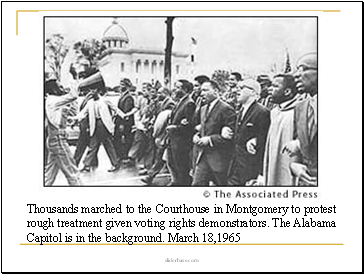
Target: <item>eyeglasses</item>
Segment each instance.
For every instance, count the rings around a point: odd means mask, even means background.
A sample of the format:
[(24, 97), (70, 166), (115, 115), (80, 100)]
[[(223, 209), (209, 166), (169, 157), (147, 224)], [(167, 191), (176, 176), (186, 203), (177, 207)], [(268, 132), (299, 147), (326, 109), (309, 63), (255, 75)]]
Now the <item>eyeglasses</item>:
[(310, 67), (305, 65), (301, 65), (297, 67), (297, 70), (307, 71), (308, 70), (316, 70), (318, 69), (314, 67)]

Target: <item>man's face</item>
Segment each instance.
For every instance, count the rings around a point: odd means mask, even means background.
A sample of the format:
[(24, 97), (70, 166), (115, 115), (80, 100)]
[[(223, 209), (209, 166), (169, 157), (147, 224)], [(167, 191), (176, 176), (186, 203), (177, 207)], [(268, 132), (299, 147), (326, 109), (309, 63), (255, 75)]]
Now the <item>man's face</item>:
[(252, 88), (245, 86), (243, 82), (239, 82), (237, 86), (238, 88), (237, 95), (237, 99), (238, 103), (243, 104), (245, 104), (248, 100), (254, 93)]
[(152, 89), (149, 91), (149, 95), (151, 99), (156, 99), (157, 97), (157, 91), (154, 89)]
[(278, 77), (274, 78), (271, 88), (272, 94), (272, 102), (279, 104), (284, 102), (288, 100), (288, 98), (284, 95), (286, 89), (284, 86), (284, 79), (281, 77)]
[(181, 91), (183, 86), (183, 84), (181, 82), (177, 81), (174, 86), (175, 90), (177, 91)]
[(185, 92), (182, 87), (184, 85), (181, 82), (177, 81), (174, 86), (174, 91), (173, 89), (174, 97), (174, 98), (178, 99), (182, 98), (185, 94)]
[(193, 92), (198, 94), (199, 93), (200, 93), (201, 86), (199, 82), (195, 80), (194, 79), (193, 86)]
[(294, 74), (295, 79), (297, 88), (300, 93), (304, 92), (309, 93), (313, 95), (317, 93), (318, 76), (317, 71), (317, 64), (316, 55), (309, 55), (300, 59), (297, 66), (297, 70)]
[(228, 84), (230, 88), (233, 88), (237, 86), (238, 82), (238, 81), (235, 75), (230, 75), (228, 79)]
[(159, 88), (156, 94), (157, 97), (159, 101), (160, 101), (164, 100), (167, 96), (167, 94), (164, 88), (162, 87), (160, 88)]
[(265, 98), (268, 97), (270, 90), (270, 85), (268, 83), (265, 83), (261, 84), (261, 91), (259, 95), (261, 98)]
[(127, 85), (123, 82), (125, 81), (120, 81), (120, 91), (123, 92), (127, 90)]
[(203, 103), (205, 103), (207, 104), (213, 101), (217, 97), (216, 94), (217, 90), (212, 87), (211, 83), (206, 82), (202, 84), (201, 89), (201, 95)]

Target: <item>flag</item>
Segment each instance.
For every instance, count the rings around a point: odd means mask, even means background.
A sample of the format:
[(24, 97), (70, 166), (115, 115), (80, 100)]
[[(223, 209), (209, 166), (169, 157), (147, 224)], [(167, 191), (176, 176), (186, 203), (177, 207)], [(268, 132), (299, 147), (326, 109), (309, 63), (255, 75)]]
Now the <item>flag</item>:
[(191, 37), (191, 41), (193, 45), (197, 45), (197, 40), (193, 37)]
[(291, 72), (292, 69), (291, 68), (290, 59), (288, 49), (286, 49), (286, 64), (284, 73), (288, 73)]

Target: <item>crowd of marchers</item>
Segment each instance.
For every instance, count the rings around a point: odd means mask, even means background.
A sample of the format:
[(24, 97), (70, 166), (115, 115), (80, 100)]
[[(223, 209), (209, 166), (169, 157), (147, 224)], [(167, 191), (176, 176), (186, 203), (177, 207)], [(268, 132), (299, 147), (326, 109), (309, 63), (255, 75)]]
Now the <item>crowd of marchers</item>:
[[(190, 79), (180, 79), (175, 82), (172, 89), (168, 89), (157, 83), (143, 83), (142, 90), (137, 91), (129, 79), (121, 78), (117, 90), (120, 94), (116, 104), (107, 98), (108, 89), (102, 80), (88, 86), (85, 96), (79, 105), (75, 104), (80, 94), (79, 82), (75, 81), (75, 86), (65, 89), (54, 79), (45, 81), (46, 152), (45, 173), (45, 185), (50, 186), (55, 182), (59, 169), (65, 175), (70, 185), (82, 185), (79, 172), (89, 172), (98, 165), (98, 151), (102, 143), (111, 163), (110, 173), (125, 168), (136, 167), (145, 185), (154, 186), (155, 177), (163, 170), (171, 175), (168, 186), (317, 186), (318, 129), (317, 94), (318, 84), (317, 53), (308, 53), (300, 57), (295, 68), (291, 73), (278, 74), (273, 77), (242, 78), (239, 72), (230, 73), (227, 82), (228, 89), (222, 89), (217, 82), (206, 75), (200, 75)], [(66, 126), (70, 123), (79, 125), (80, 133), (75, 152), (71, 153), (67, 140)]]

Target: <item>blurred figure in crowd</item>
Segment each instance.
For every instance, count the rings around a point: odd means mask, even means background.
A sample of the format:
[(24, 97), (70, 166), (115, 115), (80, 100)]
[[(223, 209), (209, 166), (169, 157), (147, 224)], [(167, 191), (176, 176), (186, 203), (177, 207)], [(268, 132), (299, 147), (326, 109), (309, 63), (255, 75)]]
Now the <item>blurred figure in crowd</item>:
[(162, 170), (165, 165), (165, 161), (163, 160), (163, 156), (166, 148), (168, 144), (168, 137), (166, 129), (169, 117), (176, 103), (171, 99), (171, 94), (169, 90), (165, 88), (160, 88), (158, 91), (158, 101), (161, 101), (160, 111), (157, 115), (153, 127), (153, 138), (155, 142), (156, 150), (154, 162), (152, 167), (148, 171), (148, 176), (142, 179), (142, 182), (151, 185), (154, 179), (158, 173)]
[(78, 87), (73, 87), (67, 95), (60, 87), (55, 80), (50, 80), (45, 83), (44, 89), (46, 98), (45, 105), (47, 136), (46, 145), (47, 143), (48, 158), (45, 167), (45, 186), (52, 186), (55, 181), (59, 170), (61, 170), (65, 176), (70, 186), (82, 185), (79, 178), (79, 172), (67, 142), (66, 133), (66, 125), (72, 108), (71, 103), (77, 99), (78, 93), (77, 94)]
[(231, 105), (236, 111), (239, 107), (237, 103), (237, 86), (238, 82), (242, 80), (242, 77), (240, 73), (236, 72), (232, 72), (229, 76), (228, 81), (228, 86), (229, 88), (225, 93), (223, 97), (224, 101)]
[[(209, 77), (205, 75), (200, 75), (196, 77), (195, 76), (193, 83), (193, 92), (191, 96), (191, 97), (194, 101), (196, 103), (196, 107), (194, 117), (194, 124), (198, 125), (200, 120), (200, 114), (201, 108), (204, 104), (205, 103), (201, 95), (201, 87), (203, 83), (210, 81)], [(191, 175), (192, 177), (195, 169), (198, 151), (199, 149), (197, 145), (193, 144), (193, 146), (191, 152)]]
[(134, 114), (137, 110), (135, 106), (134, 100), (130, 92), (132, 85), (131, 81), (127, 78), (121, 78), (120, 83), (119, 90), (121, 94), (117, 105), (120, 110), (124, 113), (128, 115), (123, 118), (118, 115), (115, 119), (115, 125), (114, 144), (119, 160), (126, 164), (130, 163), (129, 162), (128, 154), (133, 142), (132, 128), (134, 124)]
[(266, 75), (260, 75), (257, 77), (257, 81), (259, 82), (261, 89), (261, 91), (259, 95), (258, 102), (259, 103), (263, 106), (270, 110), (274, 107), (274, 105), (271, 99), (271, 95), (269, 91), (272, 84), (272, 83), (268, 76)]
[(147, 168), (149, 168), (152, 164), (154, 156), (154, 144), (152, 136), (153, 126), (155, 119), (160, 107), (161, 102), (158, 99), (157, 93), (152, 87), (149, 91), (148, 102), (144, 110), (138, 112), (140, 116), (136, 118), (136, 122), (134, 130), (134, 141), (129, 153), (129, 157), (136, 162), (136, 167), (137, 165), (139, 175), (144, 175), (148, 172)]
[(170, 141), (167, 151), (167, 164), (172, 176), (172, 181), (170, 185), (175, 186), (187, 186), (191, 185), (192, 179), (189, 173), (190, 171), (190, 152), (192, 144), (192, 137), (194, 133), (194, 126), (193, 119), (195, 112), (196, 105), (190, 96), (194, 86), (186, 80), (182, 79), (175, 82), (174, 97), (178, 103), (173, 110), (167, 127), (166, 127)]

